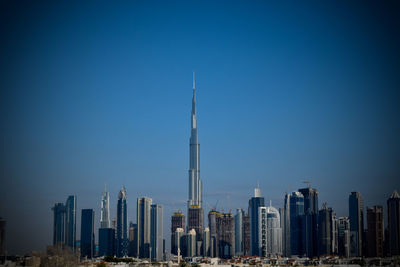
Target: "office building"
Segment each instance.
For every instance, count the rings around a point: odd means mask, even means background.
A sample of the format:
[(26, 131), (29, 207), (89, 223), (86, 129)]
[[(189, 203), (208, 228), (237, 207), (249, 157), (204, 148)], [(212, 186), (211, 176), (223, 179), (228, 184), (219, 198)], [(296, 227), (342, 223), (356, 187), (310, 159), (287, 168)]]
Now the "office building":
[(62, 203), (56, 203), (54, 207), (52, 208), (54, 216), (53, 223), (53, 246), (63, 246), (65, 243), (65, 223), (66, 209), (64, 204)]
[(283, 255), (287, 257), (291, 256), (291, 250), (290, 245), (291, 241), (290, 234), (290, 195), (291, 194), (287, 193), (285, 194), (283, 212), (283, 217), (281, 217), (281, 220), (283, 220), (283, 229), (282, 227), (283, 233), (282, 243), (283, 247)]
[(152, 199), (147, 197), (137, 198), (137, 217), (138, 237), (138, 241), (137, 239), (138, 244), (137, 246), (138, 250), (138, 254), (140, 258), (150, 258), (151, 226), (151, 211)]
[(102, 195), (101, 202), (100, 221), (100, 228), (110, 228), (111, 226), (110, 220), (109, 205), (109, 194), (106, 190), (106, 186)]
[(349, 209), (350, 231), (350, 257), (361, 257), (362, 253), (363, 245), (362, 246), (364, 228), (363, 217), (363, 202), (361, 194), (358, 192), (351, 192), (349, 199)]
[(339, 217), (338, 220), (338, 255), (346, 258), (350, 257), (350, 223), (348, 217)]
[(186, 253), (186, 245), (183, 239), (185, 235), (185, 232), (183, 228), (176, 228), (174, 234), (174, 242), (173, 246), (176, 248), (176, 252), (175, 255), (182, 254), (180, 255), (185, 255), (182, 253)]
[(243, 255), (245, 256), (249, 256), (250, 254), (250, 216), (247, 214), (242, 217), (242, 231), (243, 235), (242, 239), (243, 243)]
[(128, 255), (131, 257), (137, 257), (137, 234), (138, 236), (137, 229), (137, 224), (135, 224), (132, 222), (131, 221), (129, 225), (128, 238), (129, 243), (128, 250)]
[(155, 204), (151, 205), (151, 218), (150, 243), (151, 259), (157, 261), (162, 261), (163, 259), (163, 209), (161, 205), (160, 205)]
[(318, 237), (319, 243), (318, 241), (319, 254), (320, 256), (325, 255), (332, 255), (334, 250), (334, 224), (334, 213), (332, 209), (327, 207), (326, 204), (322, 204), (322, 208), (319, 212), (318, 217)]
[(383, 206), (376, 206), (372, 207), (366, 207), (367, 217), (367, 226), (368, 232), (367, 230), (368, 257), (383, 257), (384, 255), (383, 247), (384, 237), (384, 229), (383, 210)]
[(220, 214), (214, 209), (212, 209), (208, 214), (208, 222), (210, 233), (210, 257), (218, 257), (218, 248), (217, 229), (217, 216)]
[(290, 241), (291, 255), (303, 256), (304, 251), (302, 245), (303, 245), (302, 238), (302, 226), (301, 221), (304, 214), (304, 199), (303, 195), (299, 192), (291, 192), (290, 199)]
[(210, 255), (210, 231), (208, 227), (204, 229), (203, 238), (203, 253), (203, 257), (209, 257)]
[(5, 234), (6, 224), (6, 220), (0, 217), (0, 255), (5, 255)]
[(397, 191), (395, 190), (391, 196), (387, 201), (388, 215), (388, 244), (389, 254), (392, 256), (399, 256), (400, 254), (400, 197)]
[(123, 187), (120, 191), (118, 195), (117, 212), (117, 219), (116, 242), (116, 253), (117, 257), (127, 257), (128, 255), (128, 248), (129, 244), (128, 237), (128, 230), (127, 197), (125, 188)]
[(75, 251), (76, 241), (76, 204), (77, 206), (76, 199), (76, 195), (72, 195), (67, 198), (67, 199), (65, 207), (65, 221), (66, 219), (65, 226), (65, 244), (73, 250)]
[[(197, 206), (193, 206), (189, 208), (188, 212), (188, 230), (194, 229), (195, 230), (197, 235), (196, 238), (196, 244), (201, 244), (201, 243), (203, 236), (203, 224), (204, 220), (203, 216), (204, 216), (203, 208)], [(196, 255), (200, 256), (202, 254), (197, 254), (199, 252), (200, 248), (198, 245), (196, 251)]]
[(259, 222), (259, 208), (265, 206), (264, 203), (264, 199), (261, 195), (261, 192), (259, 186), (256, 187), (254, 191), (254, 197), (253, 197), (249, 200), (249, 204), (250, 226), (250, 245), (251, 255), (254, 256), (261, 256), (261, 251), (259, 247), (259, 231), (260, 227)]
[(235, 254), (236, 256), (240, 256), (243, 255), (243, 217), (245, 214), (244, 210), (242, 209), (237, 209), (237, 212), (235, 216)]
[(177, 250), (176, 243), (177, 245), (177, 240), (175, 240), (176, 235), (175, 232), (177, 228), (180, 228), (185, 229), (185, 217), (183, 213), (179, 211), (178, 212), (174, 212), (172, 217), (171, 218), (171, 252), (173, 255), (177, 255)]
[(259, 207), (259, 222), (260, 228), (259, 235), (259, 246), (261, 250), (261, 256), (265, 257), (275, 255), (282, 255), (282, 230), (280, 224), (280, 216), (278, 210), (271, 205), (267, 207)]
[(318, 227), (317, 225), (318, 221), (317, 217), (318, 211), (318, 193), (316, 189), (309, 187), (305, 188), (297, 190), (302, 194), (304, 198), (304, 214), (302, 218), (301, 217), (302, 223), (302, 243), (303, 251), (306, 256), (311, 258), (317, 256), (318, 252)]
[(81, 220), (81, 237), (80, 241), (81, 247), (80, 246), (81, 253), (81, 257), (93, 258), (95, 255), (94, 256), (95, 249), (95, 243), (94, 224), (94, 220), (95, 214), (93, 209), (82, 209)]
[(193, 229), (191, 229), (188, 233), (186, 239), (187, 243), (186, 248), (186, 256), (189, 257), (195, 257), (196, 255), (196, 231)]
[(234, 219), (232, 213), (218, 213), (217, 218), (217, 236), (218, 250), (218, 254), (220, 258), (231, 258), (234, 256), (235, 248), (235, 230)]
[(99, 256), (115, 256), (115, 230), (112, 228), (100, 228), (99, 231)]

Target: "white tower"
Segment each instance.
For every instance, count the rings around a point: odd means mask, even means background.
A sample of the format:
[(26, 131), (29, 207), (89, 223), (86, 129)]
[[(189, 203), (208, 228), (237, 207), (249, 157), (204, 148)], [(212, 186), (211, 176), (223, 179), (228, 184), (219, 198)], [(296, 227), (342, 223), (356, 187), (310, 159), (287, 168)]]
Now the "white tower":
[(100, 228), (110, 228), (110, 224), (109, 205), (109, 194), (106, 190), (106, 184), (104, 190), (101, 201), (101, 203)]

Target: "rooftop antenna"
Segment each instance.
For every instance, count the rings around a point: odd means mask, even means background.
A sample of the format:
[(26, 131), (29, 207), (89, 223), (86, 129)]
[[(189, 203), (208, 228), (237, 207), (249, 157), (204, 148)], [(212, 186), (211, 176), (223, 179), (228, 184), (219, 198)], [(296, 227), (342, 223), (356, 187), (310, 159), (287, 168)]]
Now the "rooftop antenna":
[(193, 90), (195, 90), (195, 72), (193, 72)]

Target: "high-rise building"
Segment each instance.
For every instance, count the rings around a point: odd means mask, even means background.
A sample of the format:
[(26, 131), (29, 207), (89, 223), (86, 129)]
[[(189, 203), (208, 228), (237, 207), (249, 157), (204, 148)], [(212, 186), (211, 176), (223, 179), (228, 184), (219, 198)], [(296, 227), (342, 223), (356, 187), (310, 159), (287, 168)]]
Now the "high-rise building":
[(203, 256), (205, 257), (209, 257), (210, 255), (210, 231), (208, 227), (207, 226), (204, 230), (203, 239)]
[(0, 216), (0, 256), (5, 255), (5, 235), (6, 221), (2, 218)]
[(161, 261), (163, 260), (163, 209), (161, 205), (160, 205), (155, 204), (151, 205), (151, 234), (150, 241), (151, 258), (152, 260)]
[(191, 229), (188, 233), (186, 239), (187, 243), (186, 248), (187, 249), (186, 254), (187, 257), (192, 257), (196, 256), (196, 231), (193, 229)]
[(202, 208), (202, 182), (200, 178), (200, 145), (198, 141), (198, 131), (196, 115), (196, 107), (195, 84), (195, 77), (193, 72), (193, 96), (192, 101), (191, 124), (190, 149), (189, 174), (189, 192), (188, 209), (192, 207), (197, 207)]
[(302, 230), (301, 219), (304, 214), (304, 199), (303, 195), (299, 192), (296, 191), (291, 193), (290, 198), (290, 241), (291, 255), (303, 256), (304, 251), (302, 245)]
[(346, 257), (347, 259), (350, 255), (350, 225), (348, 217), (339, 217), (338, 220), (338, 252), (339, 256)]
[(117, 219), (116, 242), (116, 253), (117, 257), (127, 257), (128, 255), (128, 245), (129, 247), (128, 235), (127, 200), (126, 191), (124, 187), (123, 187), (120, 191), (118, 195), (117, 212)]
[[(203, 208), (193, 206), (189, 208), (188, 213), (188, 230), (194, 229), (195, 230), (197, 235), (196, 238), (196, 244), (201, 244), (201, 243), (203, 236), (203, 224), (204, 220), (203, 216), (204, 216)], [(199, 254), (201, 245), (198, 245), (196, 249), (196, 255), (200, 256), (201, 254), (202, 253)]]
[(138, 250), (138, 254), (140, 258), (150, 258), (151, 228), (151, 211), (152, 199), (147, 197), (137, 198), (137, 217), (138, 237), (138, 241), (137, 239), (138, 244), (137, 246)]
[(99, 228), (99, 256), (115, 256), (115, 230), (112, 228)]
[(367, 226), (368, 232), (367, 230), (368, 257), (383, 257), (384, 226), (383, 215), (383, 206), (375, 206), (366, 208), (367, 216)]
[(362, 252), (363, 244), (362, 246), (364, 228), (363, 217), (363, 202), (361, 194), (358, 192), (351, 192), (349, 199), (349, 209), (350, 231), (350, 257), (362, 257)]
[(137, 238), (138, 234), (137, 229), (137, 224), (130, 222), (129, 227), (128, 241), (129, 239), (128, 255), (131, 257), (137, 257)]
[(243, 238), (242, 236), (243, 246), (243, 255), (248, 256), (250, 255), (250, 216), (247, 214), (243, 216), (242, 221), (242, 230)]
[(109, 205), (109, 194), (106, 190), (106, 186), (104, 189), (104, 191), (101, 200), (101, 204), (100, 223), (100, 228), (110, 228), (111, 226), (110, 222)]
[(333, 238), (334, 232), (334, 213), (332, 209), (327, 207), (326, 204), (323, 204), (322, 208), (319, 212), (318, 217), (318, 241), (319, 255), (330, 255), (332, 254), (334, 249), (333, 244), (335, 243), (333, 242), (334, 236)]
[(285, 195), (284, 202), (283, 214), (284, 216), (280, 219), (283, 220), (283, 236), (282, 240), (283, 250), (283, 255), (287, 257), (291, 256), (291, 250), (290, 245), (291, 241), (290, 234), (290, 194), (286, 193)]
[(219, 216), (219, 212), (218, 212), (214, 209), (212, 209), (208, 214), (208, 222), (210, 233), (210, 257), (218, 257), (218, 248), (217, 229), (217, 216)]
[(271, 205), (267, 207), (259, 207), (259, 222), (260, 228), (259, 235), (259, 246), (261, 250), (261, 256), (267, 257), (273, 255), (282, 255), (282, 230), (280, 224), (280, 216), (278, 210)]
[(66, 209), (64, 204), (62, 203), (56, 203), (54, 207), (52, 208), (54, 216), (53, 225), (53, 245), (56, 246), (63, 246), (65, 243), (65, 225)]
[(65, 225), (65, 244), (75, 251), (76, 245), (76, 204), (77, 206), (76, 199), (76, 195), (72, 195), (67, 198), (67, 199), (65, 207), (66, 212), (65, 217), (66, 220)]
[(174, 234), (174, 246), (176, 249), (176, 255), (180, 254), (177, 252), (180, 252), (181, 256), (184, 252), (184, 246), (186, 249), (186, 244), (184, 244), (183, 239), (185, 232), (183, 228), (176, 228)]
[(171, 218), (171, 253), (175, 255), (177, 255), (177, 249), (178, 249), (175, 245), (177, 244), (177, 240), (175, 240), (176, 234), (175, 232), (177, 228), (180, 228), (185, 229), (185, 217), (183, 213), (179, 211), (178, 212), (174, 212), (172, 217)]
[(82, 209), (81, 220), (81, 238), (80, 242), (81, 248), (81, 257), (94, 258), (95, 246), (94, 222), (94, 220), (95, 214), (93, 209)]
[(217, 230), (218, 254), (220, 258), (230, 258), (234, 256), (235, 248), (235, 236), (234, 219), (232, 213), (219, 213), (217, 216)]
[(235, 255), (239, 256), (242, 255), (243, 255), (243, 217), (245, 214), (245, 213), (243, 209), (237, 209), (237, 212), (235, 216)]
[(317, 217), (318, 211), (318, 193), (316, 189), (309, 187), (305, 188), (297, 190), (302, 194), (304, 198), (304, 214), (302, 218), (301, 217), (302, 223), (302, 243), (303, 251), (306, 256), (311, 258), (317, 256), (318, 252), (318, 233), (317, 229), (318, 229), (317, 225), (318, 221)]
[(261, 195), (261, 192), (259, 186), (256, 187), (254, 191), (254, 197), (252, 197), (249, 201), (249, 205), (250, 227), (250, 245), (251, 255), (254, 256), (261, 256), (261, 251), (259, 247), (259, 231), (260, 227), (259, 222), (259, 207), (264, 207), (264, 199)]
[(388, 234), (389, 238), (388, 243), (389, 254), (392, 256), (396, 256), (400, 255), (400, 197), (397, 191), (395, 190), (391, 196), (387, 201), (388, 213)]

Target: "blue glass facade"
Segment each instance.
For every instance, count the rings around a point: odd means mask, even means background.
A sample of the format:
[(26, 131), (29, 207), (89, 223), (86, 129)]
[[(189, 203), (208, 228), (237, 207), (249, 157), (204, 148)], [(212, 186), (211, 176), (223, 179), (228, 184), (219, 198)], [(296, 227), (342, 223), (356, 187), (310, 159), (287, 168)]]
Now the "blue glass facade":
[(290, 196), (290, 239), (291, 255), (303, 255), (302, 236), (302, 226), (301, 221), (304, 214), (304, 199), (303, 195), (299, 192), (293, 192)]
[(76, 238), (76, 196), (72, 195), (67, 198), (67, 199), (65, 207), (66, 211), (66, 215), (65, 234), (65, 244), (74, 250), (75, 250)]
[(252, 256), (259, 256), (261, 255), (261, 251), (259, 247), (259, 227), (260, 229), (259, 222), (259, 207), (263, 207), (264, 205), (264, 198), (262, 197), (252, 197), (249, 201), (249, 205), (250, 225), (250, 251)]
[(95, 215), (93, 209), (82, 209), (81, 222), (81, 238), (80, 242), (81, 248), (81, 255), (82, 257), (93, 258), (94, 254), (94, 244), (95, 240), (94, 227), (94, 219)]
[(114, 256), (115, 254), (115, 230), (112, 228), (100, 228), (99, 231), (99, 256)]
[(116, 253), (117, 257), (127, 257), (128, 255), (129, 242), (128, 237), (128, 227), (127, 208), (126, 193), (124, 187), (120, 192), (119, 194), (117, 208), (117, 233), (116, 242), (117, 248)]

